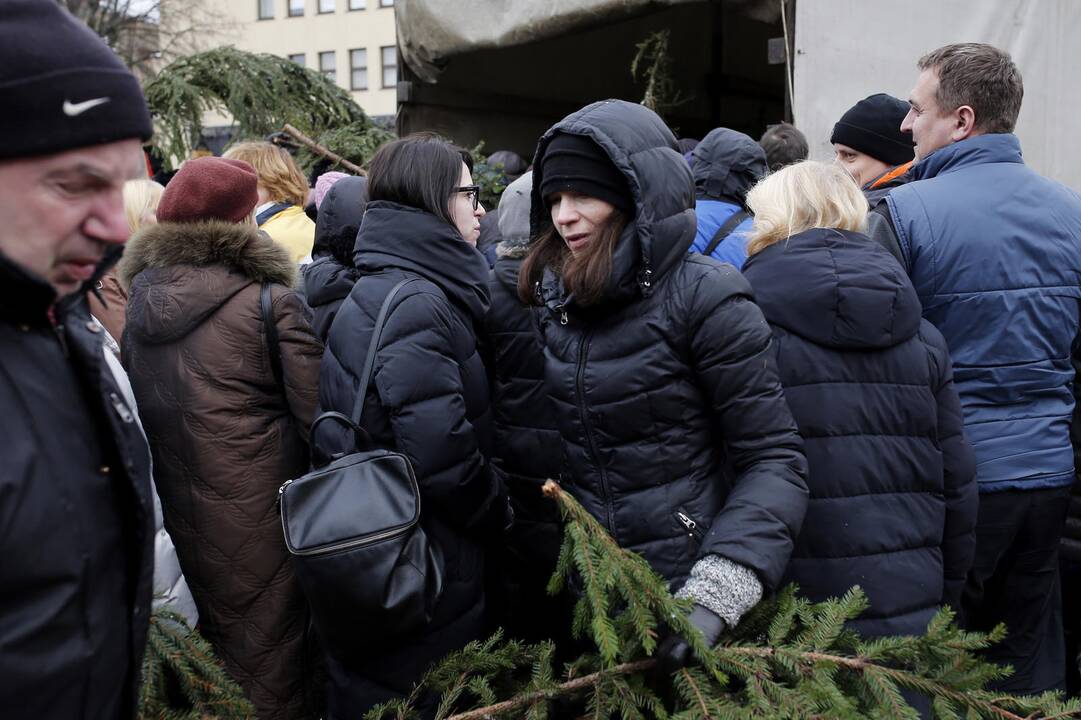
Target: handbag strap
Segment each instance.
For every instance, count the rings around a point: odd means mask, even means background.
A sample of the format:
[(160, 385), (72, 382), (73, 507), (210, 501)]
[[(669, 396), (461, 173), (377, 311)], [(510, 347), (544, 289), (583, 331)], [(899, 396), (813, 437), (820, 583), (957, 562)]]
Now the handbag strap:
[(360, 426), (364, 402), (374, 366), (375, 359), (378, 349), (382, 331), (388, 316), (393, 301), (402, 287), (409, 283), (421, 279), (413, 277), (402, 280), (392, 287), (382, 304), (374, 325), (351, 419), (356, 427)]
[(746, 219), (750, 217), (750, 213), (740, 210), (730, 216), (719, 228), (703, 251), (703, 255), (710, 256), (723, 240), (740, 224)]
[(260, 301), (260, 309), (266, 337), (272, 372), (278, 387), (284, 391), (284, 376), (282, 366), (278, 332), (273, 314), (271, 291), (271, 283), (265, 282), (261, 286)]

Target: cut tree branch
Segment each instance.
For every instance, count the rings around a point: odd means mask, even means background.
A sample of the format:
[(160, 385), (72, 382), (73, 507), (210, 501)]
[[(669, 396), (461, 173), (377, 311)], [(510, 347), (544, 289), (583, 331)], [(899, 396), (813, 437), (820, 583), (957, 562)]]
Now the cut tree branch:
[(367, 174), (363, 168), (353, 163), (313, 140), (290, 124), (286, 123), (283, 127), (283, 131), (316, 153), (350, 170), (360, 176), (366, 176)]
[(451, 716), (445, 720), (488, 720), (528, 706), (542, 700), (571, 695), (587, 690), (606, 678), (621, 675), (631, 675), (651, 669), (657, 663), (652, 658), (623, 664), (569, 681), (553, 688), (526, 693), (506, 701)]

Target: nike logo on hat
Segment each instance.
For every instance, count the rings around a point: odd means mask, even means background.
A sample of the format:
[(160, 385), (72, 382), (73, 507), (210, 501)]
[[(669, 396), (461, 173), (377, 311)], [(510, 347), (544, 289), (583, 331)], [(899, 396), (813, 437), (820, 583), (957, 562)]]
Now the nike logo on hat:
[(106, 103), (110, 101), (110, 97), (101, 97), (77, 103), (73, 103), (68, 100), (65, 100), (62, 108), (65, 115), (72, 117), (78, 116), (88, 110)]

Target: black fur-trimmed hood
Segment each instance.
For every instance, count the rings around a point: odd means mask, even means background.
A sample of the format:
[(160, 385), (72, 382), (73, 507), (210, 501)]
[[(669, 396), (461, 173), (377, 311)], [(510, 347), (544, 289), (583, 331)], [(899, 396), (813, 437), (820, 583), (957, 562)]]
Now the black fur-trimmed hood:
[(203, 223), (162, 223), (142, 229), (128, 243), (118, 269), (121, 284), (129, 290), (127, 330), (152, 343), (173, 342), (187, 335), (238, 293), (253, 284), (273, 283), (292, 287), (295, 283), (297, 271), (286, 250), (253, 226), (212, 221)]

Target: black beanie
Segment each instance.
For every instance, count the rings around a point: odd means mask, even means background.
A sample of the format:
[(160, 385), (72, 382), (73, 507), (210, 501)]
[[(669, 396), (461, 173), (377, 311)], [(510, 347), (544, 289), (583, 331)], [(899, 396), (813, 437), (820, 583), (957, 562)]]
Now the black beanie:
[(899, 127), (910, 109), (907, 103), (887, 94), (881, 93), (867, 97), (848, 110), (835, 125), (830, 139), (830, 143), (840, 143), (888, 164), (896, 166), (909, 162), (915, 157), (911, 134), (901, 132)]
[(30, 157), (133, 138), (147, 140), (152, 134), (151, 120), (139, 83), (118, 57), (101, 39), (54, 0), (3, 0), (0, 15), (0, 95), (3, 99), (3, 111), (0, 115), (0, 159)]
[(605, 201), (629, 215), (634, 215), (634, 203), (626, 177), (618, 170), (605, 152), (589, 137), (558, 132), (549, 143), (542, 159), (540, 196), (545, 199), (554, 192), (569, 190)]

